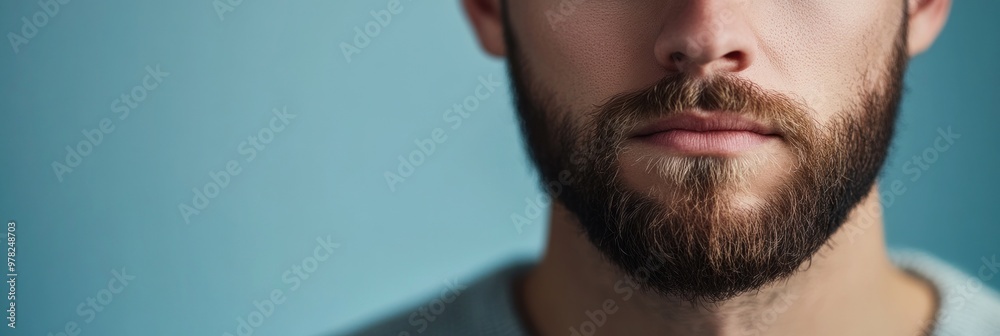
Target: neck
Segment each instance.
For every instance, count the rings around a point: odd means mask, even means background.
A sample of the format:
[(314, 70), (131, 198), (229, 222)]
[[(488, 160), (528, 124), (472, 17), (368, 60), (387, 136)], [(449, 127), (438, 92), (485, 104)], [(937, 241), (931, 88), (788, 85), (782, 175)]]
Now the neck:
[(519, 284), (520, 301), (528, 326), (538, 335), (761, 335), (921, 335), (935, 311), (935, 295), (932, 287), (893, 266), (888, 257), (884, 241), (882, 215), (877, 189), (873, 188), (869, 194), (853, 211), (842, 227), (814, 257), (789, 278), (717, 304), (696, 306), (688, 302), (664, 297), (638, 289), (619, 271), (608, 262), (580, 231), (575, 217), (557, 202), (553, 202), (547, 250), (540, 263)]

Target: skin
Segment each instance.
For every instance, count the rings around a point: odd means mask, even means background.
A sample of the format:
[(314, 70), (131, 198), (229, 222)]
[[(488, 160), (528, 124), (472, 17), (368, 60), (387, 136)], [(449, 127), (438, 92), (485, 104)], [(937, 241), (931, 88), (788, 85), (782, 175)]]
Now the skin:
[[(903, 0), (786, 1), (778, 0), (603, 0), (599, 1), (509, 0), (510, 18), (536, 82), (555, 90), (555, 98), (573, 111), (587, 111), (613, 95), (645, 87), (668, 74), (682, 72), (696, 77), (733, 73), (765, 88), (800, 98), (811, 108), (814, 121), (823, 127), (849, 108), (841, 97), (855, 97), (862, 88), (878, 84), (871, 66), (886, 58), (900, 25), (907, 25), (908, 56), (913, 57), (929, 48), (946, 22), (951, 0), (908, 0), (908, 22), (902, 22)], [(585, 312), (598, 310), (610, 299), (617, 308), (595, 332), (601, 335), (921, 335), (936, 310), (936, 294), (931, 286), (893, 267), (887, 256), (876, 186), (811, 264), (786, 280), (711, 306), (698, 306), (637, 291), (626, 299), (618, 285), (623, 278), (579, 232), (575, 217), (558, 202), (553, 202), (548, 246), (541, 263), (518, 284), (524, 324), (536, 335), (566, 335), (589, 319)], [(491, 56), (506, 56), (500, 0), (462, 0), (482, 46)], [(756, 154), (771, 158), (761, 170), (775, 173), (753, 177), (752, 187), (736, 200), (750, 200), (765, 196), (784, 170), (770, 168), (788, 166), (788, 152), (780, 143), (761, 147)], [(621, 173), (635, 185), (648, 185), (650, 176), (639, 168), (623, 165)], [(552, 20), (561, 3), (573, 4), (575, 8)], [(861, 228), (861, 234), (844, 228)]]

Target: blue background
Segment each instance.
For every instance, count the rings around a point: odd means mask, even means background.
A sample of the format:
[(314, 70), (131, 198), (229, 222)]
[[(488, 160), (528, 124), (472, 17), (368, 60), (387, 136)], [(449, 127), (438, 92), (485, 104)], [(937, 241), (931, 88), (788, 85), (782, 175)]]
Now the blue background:
[[(451, 278), (464, 283), (514, 257), (538, 255), (544, 238), (544, 216), (519, 233), (509, 218), (540, 192), (520, 141), (503, 62), (483, 57), (455, 1), (403, 1), (403, 10), (349, 63), (340, 50), (387, 0), (323, 1), (244, 1), (221, 19), (209, 0), (199, 1), (71, 1), (16, 52), (7, 44), (0, 46), (0, 73), (3, 79), (0, 107), (0, 218), (18, 221), (18, 334), (48, 335), (75, 321), (85, 335), (218, 335), (235, 332), (238, 321), (277, 288), (287, 297), (254, 333), (258, 335), (314, 335), (353, 328), (441, 290)], [(978, 271), (982, 258), (1000, 254), (1000, 226), (997, 217), (1000, 122), (1000, 20), (1000, 1), (962, 0), (954, 3), (952, 18), (934, 48), (912, 61), (899, 131), (883, 181), (902, 180), (908, 190), (885, 210), (890, 244), (921, 247), (970, 272)], [(397, 169), (398, 157), (417, 149), (414, 140), (428, 138), (435, 128), (446, 129), (448, 138), (392, 192), (382, 174)], [(242, 171), (187, 224), (178, 209), (231, 160), (239, 162)], [(441, 118), (444, 111), (474, 93), (481, 76), (492, 75), (505, 83), (455, 130)], [(963, 136), (915, 181), (903, 172), (902, 163), (933, 145), (938, 129), (950, 127)], [(116, 126), (73, 171), (57, 178), (51, 163), (64, 161), (67, 146), (75, 146), (106, 117)], [(318, 238), (329, 238), (340, 245), (294, 292), (282, 277), (286, 269), (312, 255)], [(123, 121), (111, 108), (113, 101), (142, 83), (148, 65), (170, 73)], [(114, 270), (123, 269), (136, 278), (87, 324), (76, 306), (106, 288)], [(296, 116), (251, 162), (238, 150), (240, 143), (268, 126), (275, 107)], [(0, 33), (21, 32), (22, 20), (41, 10), (35, 2), (17, 0), (0, 3)], [(1000, 276), (986, 284), (1000, 288)], [(0, 335), (13, 334), (4, 326)]]

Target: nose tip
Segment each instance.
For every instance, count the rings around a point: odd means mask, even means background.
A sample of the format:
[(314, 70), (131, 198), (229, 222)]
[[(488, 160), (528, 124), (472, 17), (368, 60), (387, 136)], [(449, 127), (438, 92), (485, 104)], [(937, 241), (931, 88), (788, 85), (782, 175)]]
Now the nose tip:
[(674, 7), (667, 11), (661, 31), (656, 43), (654, 52), (657, 59), (665, 69), (671, 72), (685, 73), (693, 75), (707, 75), (715, 73), (730, 73), (742, 71), (750, 67), (754, 60), (756, 46), (753, 28), (740, 16), (739, 11), (730, 9), (731, 5), (722, 0), (692, 1), (681, 7)]
[(748, 68), (752, 62), (751, 58), (751, 54), (740, 50), (732, 50), (720, 56), (714, 56), (705, 52), (699, 53), (686, 53), (678, 51), (670, 53), (668, 58), (666, 67), (674, 72), (685, 73), (693, 75), (702, 76), (708, 75), (714, 73), (733, 73), (742, 71)]

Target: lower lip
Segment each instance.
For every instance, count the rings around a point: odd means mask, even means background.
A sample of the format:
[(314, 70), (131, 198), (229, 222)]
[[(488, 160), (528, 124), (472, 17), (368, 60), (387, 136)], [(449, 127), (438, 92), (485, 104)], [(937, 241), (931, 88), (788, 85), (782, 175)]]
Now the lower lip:
[(635, 138), (645, 142), (679, 152), (693, 154), (736, 154), (753, 149), (777, 137), (746, 131), (709, 131), (703, 132), (684, 130), (669, 130)]

